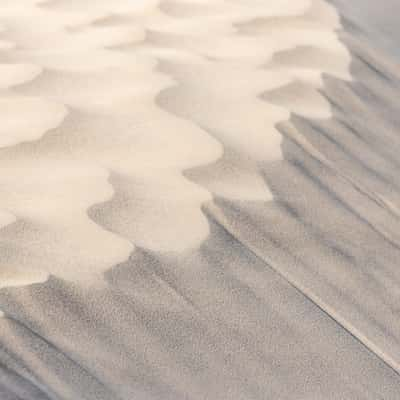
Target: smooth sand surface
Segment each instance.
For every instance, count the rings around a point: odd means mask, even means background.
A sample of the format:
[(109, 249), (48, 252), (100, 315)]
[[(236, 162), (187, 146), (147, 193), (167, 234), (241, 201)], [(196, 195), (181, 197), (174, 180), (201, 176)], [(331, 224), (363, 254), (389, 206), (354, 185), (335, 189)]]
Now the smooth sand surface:
[(155, 0), (2, 0), (0, 7), (0, 343), (0, 400), (247, 400), (398, 399), (400, 391), (400, 275), (397, 268), (400, 252), (400, 148), (398, 99), (400, 74), (390, 34), (368, 23), (368, 12), (335, 0)]

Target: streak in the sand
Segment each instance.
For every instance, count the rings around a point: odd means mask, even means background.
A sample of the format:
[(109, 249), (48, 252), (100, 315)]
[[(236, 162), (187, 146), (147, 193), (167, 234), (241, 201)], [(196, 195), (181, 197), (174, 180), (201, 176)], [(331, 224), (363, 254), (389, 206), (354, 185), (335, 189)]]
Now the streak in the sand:
[[(0, 4), (0, 305), (0, 398), (33, 400), (230, 399), (396, 399), (400, 389), (400, 328), (397, 302), (400, 298), (400, 276), (396, 268), (400, 250), (399, 139), (396, 135), (397, 113), (388, 109), (397, 92), (398, 73), (388, 60), (380, 64), (353, 21), (345, 35), (335, 7), (322, 0), (4, 0)], [(372, 117), (372, 110), (388, 110), (386, 115)]]

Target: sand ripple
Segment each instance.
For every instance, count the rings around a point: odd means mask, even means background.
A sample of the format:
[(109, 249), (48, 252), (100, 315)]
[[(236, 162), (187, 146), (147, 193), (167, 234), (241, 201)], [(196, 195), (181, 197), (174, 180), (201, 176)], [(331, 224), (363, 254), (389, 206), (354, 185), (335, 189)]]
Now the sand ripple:
[(31, 400), (205, 400), (398, 399), (400, 383), (399, 261), (400, 247), (399, 115), (397, 102), (400, 85), (398, 67), (370, 47), (380, 35), (365, 32), (376, 24), (358, 24), (352, 1), (332, 0), (348, 12), (343, 20), (326, 1), (317, 0), (1, 0), (0, 9), (0, 317), (0, 398)]
[[(282, 1), (265, 4), (259, 1), (113, 1), (18, 1), (1, 3), (0, 19), (4, 27), (1, 39), (13, 46), (2, 50), (0, 105), (4, 113), (0, 139), (2, 172), (0, 210), (16, 216), (16, 222), (0, 235), (7, 243), (7, 255), (1, 262), (5, 271), (36, 271), (39, 275), (49, 273), (70, 279), (85, 280), (127, 258), (135, 246), (163, 252), (179, 252), (199, 246), (209, 234), (208, 222), (200, 209), (217, 194), (226, 198), (265, 201), (273, 198), (259, 172), (258, 163), (281, 159), (281, 136), (276, 129), (275, 124), (289, 118), (291, 112), (319, 118), (330, 117), (330, 107), (317, 91), (321, 84), (321, 74), (327, 71), (341, 77), (348, 77), (348, 55), (336, 37), (337, 17), (331, 7), (320, 1)], [(313, 53), (324, 52), (336, 63), (312, 63)], [(302, 63), (300, 57), (290, 60), (291, 53), (305, 45), (309, 53)], [(16, 283), (2, 275), (2, 285)]]

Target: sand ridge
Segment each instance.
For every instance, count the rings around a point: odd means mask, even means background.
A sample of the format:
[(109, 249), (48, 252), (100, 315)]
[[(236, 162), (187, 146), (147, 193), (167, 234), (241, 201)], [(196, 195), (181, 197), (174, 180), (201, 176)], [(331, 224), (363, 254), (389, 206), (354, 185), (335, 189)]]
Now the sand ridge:
[[(164, 252), (182, 251), (199, 246), (210, 230), (200, 207), (215, 195), (264, 202), (273, 198), (258, 170), (257, 163), (279, 159), (281, 137), (274, 124), (289, 118), (291, 112), (327, 118), (330, 108), (317, 92), (324, 66), (301, 65), (277, 57), (305, 45), (314, 51), (323, 50), (342, 60), (333, 74), (347, 78), (348, 56), (336, 37), (338, 21), (332, 8), (322, 1), (281, 1), (266, 5), (257, 1), (169, 1), (117, 2), (95, 1), (17, 1), (1, 4), (0, 19), (5, 28), (1, 39), (12, 44), (12, 49), (2, 51), (2, 109), (7, 110), (2, 126), (1, 153), (1, 209), (15, 216), (16, 222), (0, 234), (8, 243), (2, 271), (35, 271), (40, 275), (50, 273), (70, 279), (89, 280), (92, 273), (104, 271), (127, 258), (136, 246)], [(242, 32), (241, 25), (258, 20), (257, 32)], [(286, 25), (275, 27), (276, 19), (286, 19)], [(3, 272), (2, 285), (8, 285)], [(38, 26), (36, 20), (46, 21)]]
[(373, 47), (381, 41), (377, 32), (364, 34), (369, 25), (340, 0), (334, 0), (343, 16), (324, 1), (262, 0), (86, 0), (2, 0), (0, 7), (0, 102), (4, 112), (0, 151), (0, 388), (0, 398), (31, 400), (205, 400), (397, 399), (400, 385), (399, 305), (400, 209), (398, 92), (400, 87), (399, 67)]

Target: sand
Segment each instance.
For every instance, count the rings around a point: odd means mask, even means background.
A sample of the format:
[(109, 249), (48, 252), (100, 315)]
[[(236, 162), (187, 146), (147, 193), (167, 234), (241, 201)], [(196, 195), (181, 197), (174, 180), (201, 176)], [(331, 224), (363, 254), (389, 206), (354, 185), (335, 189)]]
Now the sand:
[(400, 79), (391, 32), (380, 29), (385, 13), (369, 28), (369, 12), (338, 0), (281, 0), (277, 1), (245, 0), (3, 0), (0, 5), (0, 338), (0, 399), (54, 400), (353, 399), (397, 399), (400, 388), (400, 326), (398, 310), (400, 283), (397, 264), (400, 248), (399, 120), (396, 101)]

